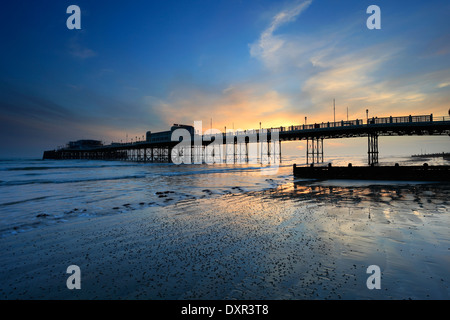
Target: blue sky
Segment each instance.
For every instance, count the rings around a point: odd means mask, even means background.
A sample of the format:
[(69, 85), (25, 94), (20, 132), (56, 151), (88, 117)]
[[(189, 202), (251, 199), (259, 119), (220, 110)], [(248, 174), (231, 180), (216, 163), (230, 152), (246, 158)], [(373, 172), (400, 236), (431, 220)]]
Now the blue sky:
[[(214, 127), (222, 130), (225, 126), (245, 129), (259, 127), (260, 120), (267, 127), (303, 123), (306, 115), (309, 123), (333, 120), (332, 100), (336, 98), (336, 119), (345, 119), (347, 107), (350, 119), (365, 118), (366, 107), (373, 116), (424, 114), (447, 115), (450, 104), (450, 1), (412, 1), (362, 0), (340, 1), (313, 0), (283, 1), (251, 0), (201, 1), (4, 1), (0, 15), (2, 49), (0, 53), (0, 157), (27, 156), (40, 157), (43, 151), (76, 139), (91, 138), (111, 142), (144, 135), (147, 130), (158, 131), (165, 130), (173, 123), (191, 124), (200, 119), (207, 128), (212, 117)], [(366, 28), (367, 6), (375, 4), (381, 8), (381, 30), (370, 30)], [(81, 30), (68, 30), (66, 8), (73, 3), (81, 8)], [(431, 151), (449, 151), (448, 137), (424, 142)], [(403, 143), (405, 152), (416, 153), (425, 147), (410, 139)], [(328, 147), (333, 151), (333, 142)]]

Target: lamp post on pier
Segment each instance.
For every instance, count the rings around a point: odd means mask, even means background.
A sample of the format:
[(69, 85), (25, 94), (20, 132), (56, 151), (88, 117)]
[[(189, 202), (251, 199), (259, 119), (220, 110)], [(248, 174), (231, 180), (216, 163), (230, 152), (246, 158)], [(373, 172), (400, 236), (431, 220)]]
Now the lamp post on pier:
[(335, 113), (335, 99), (333, 99), (333, 110), (334, 118), (334, 122), (336, 122)]

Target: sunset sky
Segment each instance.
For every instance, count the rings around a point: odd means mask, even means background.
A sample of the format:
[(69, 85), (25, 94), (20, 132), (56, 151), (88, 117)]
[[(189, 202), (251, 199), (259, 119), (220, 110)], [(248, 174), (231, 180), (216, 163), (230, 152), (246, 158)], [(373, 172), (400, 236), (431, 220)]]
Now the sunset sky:
[[(165, 131), (174, 123), (192, 124), (202, 119), (205, 129), (209, 129), (211, 118), (214, 128), (251, 128), (283, 126), (303, 124), (306, 116), (309, 123), (333, 121), (333, 99), (336, 99), (336, 120), (347, 119), (347, 109), (350, 119), (365, 119), (367, 108), (370, 116), (422, 114), (447, 115), (450, 107), (450, 2), (446, 0), (419, 1), (357, 0), (340, 1), (330, 0), (270, 1), (266, 0), (142, 1), (8, 1), (2, 2), (0, 13), (0, 35), (2, 42), (0, 54), (0, 157), (41, 156), (43, 150), (52, 149), (71, 140), (88, 138), (102, 140), (108, 143), (143, 136), (145, 131)], [(422, 145), (410, 137), (401, 141), (401, 151), (415, 153), (428, 146), (430, 151), (450, 151), (450, 138), (422, 138)], [(81, 30), (68, 30), (66, 8), (73, 3), (81, 8)], [(366, 8), (373, 3), (381, 8), (381, 30), (368, 30)], [(328, 150), (340, 150), (345, 142), (336, 140), (328, 144)], [(388, 150), (399, 148), (393, 139)], [(303, 141), (292, 147), (301, 152)]]

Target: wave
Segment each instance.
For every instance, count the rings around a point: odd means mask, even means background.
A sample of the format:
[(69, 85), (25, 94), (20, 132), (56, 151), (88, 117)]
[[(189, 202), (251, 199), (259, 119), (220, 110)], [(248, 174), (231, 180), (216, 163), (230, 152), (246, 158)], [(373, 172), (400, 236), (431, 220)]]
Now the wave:
[(0, 186), (17, 186), (35, 184), (59, 184), (72, 183), (87, 182), (106, 181), (115, 180), (134, 179), (138, 179), (145, 178), (145, 175), (128, 175), (124, 176), (113, 177), (95, 178), (83, 178), (77, 179), (55, 180), (45, 180), (41, 179), (35, 180), (29, 180), (7, 181), (1, 181)]
[[(268, 169), (269, 171), (272, 167), (268, 166), (253, 166), (251, 167), (232, 167), (209, 169), (206, 168), (202, 170), (176, 171), (178, 172), (165, 172), (160, 174), (160, 175), (165, 176), (180, 176), (186, 175), (209, 174), (226, 173), (245, 172), (249, 172), (259, 170), (263, 170)], [(278, 165), (273, 167), (273, 168), (281, 167), (289, 167), (292, 165)]]
[(104, 165), (82, 165), (76, 166), (78, 165), (66, 166), (35, 166), (17, 167), (5, 168), (1, 168), (0, 171), (38, 171), (45, 170), (66, 169), (84, 169), (101, 168), (128, 167), (133, 167), (137, 165), (135, 164), (120, 164), (116, 165), (110, 164)]
[(38, 197), (22, 200), (10, 202), (5, 203), (1, 203), (0, 206), (0, 207), (5, 206), (7, 206), (19, 204), (34, 201), (41, 200), (49, 198), (48, 196), (41, 196), (43, 197)]

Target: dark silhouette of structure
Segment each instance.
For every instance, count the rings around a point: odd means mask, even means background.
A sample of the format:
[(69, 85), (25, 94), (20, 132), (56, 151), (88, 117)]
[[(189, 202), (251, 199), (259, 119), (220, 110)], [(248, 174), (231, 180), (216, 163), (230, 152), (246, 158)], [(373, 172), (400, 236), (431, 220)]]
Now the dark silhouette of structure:
[(264, 159), (281, 160), (281, 142), (295, 140), (306, 140), (306, 164), (323, 163), (324, 157), (323, 140), (356, 137), (368, 137), (368, 165), (378, 165), (378, 136), (412, 136), (435, 135), (450, 135), (450, 117), (434, 117), (433, 114), (397, 117), (367, 118), (365, 122), (361, 119), (347, 121), (327, 122), (254, 130), (248, 130), (237, 132), (230, 132), (212, 135), (202, 135), (196, 132), (192, 126), (176, 124), (172, 126), (171, 130), (153, 133), (148, 130), (145, 140), (125, 143), (113, 143), (109, 145), (103, 145), (94, 140), (83, 140), (69, 143), (66, 147), (44, 152), (43, 159), (86, 159), (119, 160), (146, 162), (172, 162), (172, 150), (182, 139), (172, 140), (172, 134), (177, 129), (186, 129), (192, 140), (187, 142), (190, 155), (204, 154), (206, 147), (218, 139), (224, 145), (231, 142), (234, 146), (231, 150), (225, 149), (226, 155), (235, 159), (243, 154), (245, 160), (249, 158), (248, 143), (257, 142), (260, 146), (260, 161)]

